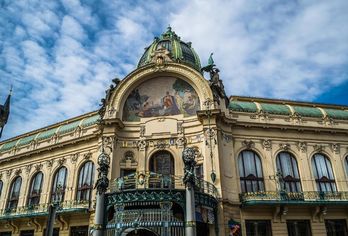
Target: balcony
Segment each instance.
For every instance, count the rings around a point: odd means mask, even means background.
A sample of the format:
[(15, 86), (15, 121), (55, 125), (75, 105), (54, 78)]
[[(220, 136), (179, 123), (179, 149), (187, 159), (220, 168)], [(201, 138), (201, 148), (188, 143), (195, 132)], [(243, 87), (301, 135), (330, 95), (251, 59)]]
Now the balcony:
[(317, 191), (297, 192), (290, 192), (272, 191), (269, 192), (248, 192), (240, 194), (240, 201), (242, 206), (261, 205), (271, 205), (275, 204), (298, 205), (348, 205), (348, 192), (321, 192)]
[[(20, 207), (9, 209), (2, 209), (0, 212), (0, 220), (6, 220), (18, 218), (27, 217), (44, 216), (48, 215), (49, 203), (44, 203), (46, 204), (33, 205)], [(78, 201), (75, 200), (71, 201), (65, 201), (61, 202), (57, 211), (58, 213), (79, 212), (84, 212), (88, 211), (91, 207), (91, 202), (89, 201)]]

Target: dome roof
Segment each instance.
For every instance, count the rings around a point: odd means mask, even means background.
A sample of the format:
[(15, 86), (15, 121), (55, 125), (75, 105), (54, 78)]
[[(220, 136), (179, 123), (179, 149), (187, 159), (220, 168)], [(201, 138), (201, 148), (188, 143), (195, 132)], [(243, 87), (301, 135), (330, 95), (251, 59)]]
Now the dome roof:
[(167, 31), (160, 36), (155, 38), (153, 42), (150, 46), (146, 48), (144, 53), (140, 59), (138, 64), (138, 68), (148, 64), (152, 62), (152, 58), (156, 51), (165, 48), (169, 53), (169, 57), (172, 61), (181, 63), (186, 64), (191, 67), (199, 71), (200, 71), (201, 67), (199, 58), (192, 47), (190, 42), (184, 43), (186, 42), (181, 41), (174, 31), (172, 31), (171, 27), (168, 27)]

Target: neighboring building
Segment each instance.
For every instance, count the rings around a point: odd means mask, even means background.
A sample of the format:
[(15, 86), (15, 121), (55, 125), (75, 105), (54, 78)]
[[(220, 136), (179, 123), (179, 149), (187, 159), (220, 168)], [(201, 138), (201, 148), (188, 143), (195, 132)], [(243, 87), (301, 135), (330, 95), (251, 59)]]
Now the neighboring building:
[[(196, 179), (196, 219), (197, 235), (287, 235), (296, 236), (317, 235), (342, 236), (347, 235), (348, 201), (348, 107), (281, 100), (233, 96), (227, 99), (218, 72), (212, 60), (203, 70), (209, 72), (210, 80), (206, 80), (202, 75), (200, 62), (190, 43), (184, 43), (170, 28), (146, 49), (138, 64), (138, 68), (129, 74), (121, 81), (115, 79), (107, 92), (102, 109), (0, 142), (0, 236), (20, 235), (27, 236), (44, 234), (48, 213), (48, 204), (60, 200), (54, 235), (87, 235), (100, 227), (106, 227), (106, 235), (184, 235), (185, 211), (185, 192), (182, 177), (184, 173), (182, 157), (183, 147), (195, 147), (197, 151)], [(106, 195), (105, 208), (105, 226), (94, 224), (96, 191), (94, 187), (98, 178), (98, 156), (102, 153), (110, 156), (110, 187)]]

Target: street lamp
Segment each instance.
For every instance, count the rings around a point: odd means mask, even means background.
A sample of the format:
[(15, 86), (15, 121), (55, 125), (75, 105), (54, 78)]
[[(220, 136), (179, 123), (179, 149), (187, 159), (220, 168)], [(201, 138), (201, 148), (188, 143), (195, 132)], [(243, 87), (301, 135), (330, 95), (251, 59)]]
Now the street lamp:
[(57, 185), (56, 190), (53, 197), (53, 200), (49, 206), (48, 212), (48, 216), (47, 223), (46, 232), (45, 236), (53, 236), (53, 232), (55, 219), (56, 217), (56, 213), (59, 208), (63, 193), (63, 186), (60, 184)]

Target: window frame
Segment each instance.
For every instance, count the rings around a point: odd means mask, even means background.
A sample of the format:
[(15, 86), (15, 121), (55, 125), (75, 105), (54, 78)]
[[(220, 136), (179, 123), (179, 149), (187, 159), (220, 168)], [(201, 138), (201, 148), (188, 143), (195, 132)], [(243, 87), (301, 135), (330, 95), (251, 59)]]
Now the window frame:
[[(54, 175), (52, 184), (50, 198), (50, 202), (52, 202), (57, 201), (56, 198), (57, 194), (60, 194), (60, 198), (58, 201), (60, 202), (64, 201), (66, 186), (66, 182), (68, 173), (68, 169), (64, 166), (61, 166), (61, 167), (57, 169)], [(59, 174), (61, 170), (65, 169), (64, 178), (64, 183), (60, 191), (58, 191), (54, 188), (57, 188), (57, 184), (58, 180), (59, 180), (58, 175)]]
[[(40, 200), (42, 189), (44, 175), (43, 175), (42, 171), (37, 171), (39, 172), (35, 173), (31, 179), (29, 187), (28, 197), (27, 202), (27, 206), (35, 206), (39, 205), (40, 201)], [(39, 178), (37, 177), (41, 174), (40, 186), (39, 189), (38, 193), (33, 193), (35, 185), (36, 178)], [(37, 198), (37, 203), (32, 204), (32, 199), (34, 199)]]
[[(281, 186), (288, 192), (302, 192), (302, 187), (300, 174), (297, 160), (294, 155), (290, 152), (286, 151), (282, 151), (278, 153), (276, 157), (276, 161), (277, 171), (280, 171), (282, 178), (284, 186)], [(284, 161), (281, 160), (285, 158), (289, 158), (291, 165), (291, 175), (284, 176), (285, 170), (284, 172), (285, 168)], [(283, 154), (287, 154), (289, 156), (281, 155)], [(297, 172), (298, 177), (296, 177), (296, 170)], [(293, 191), (293, 186), (295, 186), (294, 189), (296, 191)]]
[[(10, 187), (9, 195), (8, 196), (6, 205), (6, 209), (13, 210), (11, 209), (16, 209), (18, 206), (19, 199), (20, 195), (22, 182), (22, 177), (20, 176), (16, 176), (12, 181)], [(13, 196), (17, 183), (19, 185), (18, 190), (18, 194), (17, 196)], [(11, 206), (13, 202), (15, 206)]]
[[(93, 186), (95, 177), (95, 165), (93, 161), (85, 161), (81, 166), (78, 173), (76, 197), (77, 202), (78, 201), (91, 201), (92, 195)], [(83, 184), (80, 185), (80, 181), (84, 179), (84, 175), (89, 173), (85, 173), (85, 169), (89, 163), (92, 165), (90, 175), (88, 178), (89, 185)], [(87, 196), (88, 194), (88, 199), (81, 196)], [(82, 177), (81, 175), (82, 173)]]
[[(238, 166), (240, 181), (241, 191), (242, 193), (247, 192), (256, 192), (265, 191), (264, 177), (263, 174), (262, 160), (260, 156), (254, 151), (249, 149), (245, 149), (240, 152), (238, 156)], [(246, 158), (243, 154), (247, 152), (251, 152), (253, 155), (253, 160), (254, 172), (257, 174), (255, 175), (251, 173), (246, 173), (245, 163), (244, 158)], [(257, 187), (255, 190), (253, 182), (256, 182)], [(242, 163), (243, 171), (240, 168), (240, 162)], [(248, 187), (248, 183), (250, 187), (251, 185), (251, 191), (249, 191)], [(257, 161), (258, 160), (260, 164), (258, 169)]]
[[(328, 156), (322, 153), (315, 153), (312, 157), (311, 161), (312, 167), (312, 172), (316, 181), (317, 189), (320, 192), (337, 192), (337, 187), (331, 161), (330, 160)], [(332, 173), (332, 178), (329, 176), (324, 176), (326, 175), (319, 176), (318, 161), (316, 161), (317, 158), (321, 158), (319, 157), (322, 156), (324, 160), (325, 164), (325, 169), (328, 174)], [(330, 191), (327, 191), (327, 185), (325, 184), (329, 184), (330, 188)], [(323, 189), (324, 187), (325, 185), (325, 190)]]

